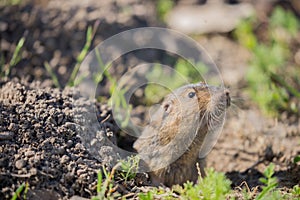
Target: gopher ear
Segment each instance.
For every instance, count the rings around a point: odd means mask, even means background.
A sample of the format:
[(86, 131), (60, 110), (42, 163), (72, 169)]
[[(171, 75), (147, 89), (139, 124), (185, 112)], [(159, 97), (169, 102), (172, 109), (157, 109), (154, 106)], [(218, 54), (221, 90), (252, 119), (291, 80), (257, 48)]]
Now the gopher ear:
[(170, 113), (172, 109), (172, 107), (171, 102), (165, 102), (165, 104), (164, 102), (162, 106), (163, 108), (166, 113)]

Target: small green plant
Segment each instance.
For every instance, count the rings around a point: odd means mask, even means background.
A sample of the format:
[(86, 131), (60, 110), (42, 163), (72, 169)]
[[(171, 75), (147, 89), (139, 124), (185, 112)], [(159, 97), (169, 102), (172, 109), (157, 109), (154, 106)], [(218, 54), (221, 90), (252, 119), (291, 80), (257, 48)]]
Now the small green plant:
[(23, 191), (25, 187), (25, 183), (21, 184), (15, 192), (12, 198), (11, 199), (11, 200), (15, 200), (21, 196), (21, 192)]
[[(10, 61), (5, 65), (5, 64), (1, 62), (0, 65), (0, 76), (3, 77), (8, 77), (10, 74), (12, 68), (18, 64), (21, 59), (21, 51), (23, 46), (25, 42), (25, 37), (23, 36), (18, 42), (15, 49), (12, 57)], [(3, 59), (2, 59), (0, 60), (5, 60)]]
[(26, 183), (21, 184), (15, 192), (11, 199), (12, 200), (16, 200), (21, 198), (21, 194), (23, 191), (23, 194), (22, 199), (26, 199), (26, 196), (29, 189), (29, 185), (26, 181)]
[(203, 196), (203, 199), (225, 199), (226, 193), (227, 195), (230, 191), (230, 186), (231, 182), (227, 179), (226, 178), (224, 174), (219, 172), (216, 172), (212, 169), (208, 169), (206, 173), (207, 173), (207, 176), (198, 184), (201, 191), (201, 195)]
[(300, 162), (300, 155), (299, 155), (295, 156), (295, 157), (293, 161), (295, 163), (296, 163)]
[(122, 178), (124, 181), (128, 181), (134, 179), (138, 170), (139, 161), (140, 161), (139, 157), (137, 156), (132, 156), (125, 160), (120, 160), (120, 167), (121, 171), (120, 174)]
[(297, 19), (293, 13), (289, 11), (285, 11), (282, 7), (276, 7), (274, 11), (273, 12), (270, 23), (272, 28), (276, 28), (275, 29), (279, 27), (282, 28), (282, 31), (285, 31), (292, 35), (294, 37), (297, 35), (299, 27), (299, 23)]
[(140, 200), (153, 200), (154, 199), (154, 195), (152, 191), (148, 191), (147, 193), (139, 193), (138, 197), (139, 197)]
[(298, 198), (300, 198), (300, 189), (299, 185), (295, 185), (293, 188), (291, 194), (292, 192), (292, 195)]
[[(171, 188), (161, 187), (144, 187), (146, 191), (137, 193), (134, 195), (142, 200), (163, 199), (168, 199), (207, 200), (235, 199), (235, 197), (239, 198), (242, 196), (235, 196), (236, 194), (231, 188), (231, 181), (226, 178), (224, 173), (217, 172), (212, 169), (207, 169), (205, 178), (199, 177), (198, 181), (196, 184), (189, 182), (183, 184), (183, 186), (175, 185)], [(138, 160), (135, 156), (125, 161), (121, 161), (109, 172), (104, 168), (98, 175), (97, 196), (92, 198), (92, 200), (109, 199), (117, 198), (124, 199), (126, 195), (124, 197), (116, 191), (114, 176), (115, 172), (119, 169), (124, 169), (131, 173), (121, 175), (123, 180), (127, 181), (135, 177), (134, 169), (137, 164)], [(265, 176), (259, 180), (264, 184), (261, 192), (257, 194), (256, 190), (251, 191), (246, 184), (248, 190), (242, 190), (243, 199), (249, 199), (264, 200), (296, 199), (300, 197), (300, 188), (297, 184), (287, 194), (276, 187), (278, 186), (277, 180), (274, 176), (274, 165), (272, 162), (265, 170), (263, 174)], [(101, 177), (105, 175), (105, 180)]]
[(245, 47), (250, 50), (254, 49), (257, 45), (258, 41), (257, 42), (257, 38), (254, 33), (254, 25), (257, 20), (255, 16), (253, 16), (241, 22), (235, 30), (234, 32), (234, 36), (238, 41), (239, 43)]
[[(116, 166), (115, 165), (111, 171), (112, 172), (108, 172), (104, 166), (102, 167), (102, 171), (100, 171), (98, 172), (97, 189), (97, 196), (92, 197), (91, 199), (94, 200), (107, 200), (114, 199), (120, 196), (121, 195), (113, 190), (114, 184), (114, 176), (117, 169), (120, 165), (119, 162)], [(103, 180), (103, 173), (105, 177), (105, 180)]]
[[(295, 67), (290, 67), (287, 72), (287, 66), (292, 64), (288, 61), (292, 59), (292, 55), (290, 50), (290, 46), (295, 39), (296, 34), (299, 30), (299, 23), (296, 17), (290, 12), (285, 10), (278, 6), (273, 12), (270, 18), (267, 33), (267, 41), (259, 41), (255, 34), (254, 28), (258, 22), (255, 17), (249, 19), (240, 24), (234, 33), (239, 42), (253, 53), (253, 57), (250, 62), (250, 66), (246, 76), (249, 86), (249, 92), (253, 100), (257, 102), (261, 109), (267, 114), (276, 115), (281, 111), (288, 111), (292, 113), (300, 113), (292, 98), (294, 97), (300, 100), (300, 93), (298, 89), (300, 85), (298, 81), (297, 71)], [(287, 79), (287, 74), (290, 74), (291, 78)]]
[(172, 0), (158, 0), (157, 2), (156, 11), (157, 9), (157, 14), (160, 20), (164, 21), (166, 16), (174, 6), (174, 1)]
[(272, 162), (265, 170), (263, 174), (264, 176), (264, 177), (259, 179), (265, 186), (262, 187), (262, 190), (256, 198), (256, 200), (267, 199), (280, 199), (280, 194), (278, 190), (275, 190), (278, 184), (277, 178), (275, 177), (274, 176), (273, 178), (275, 165)]
[[(150, 187), (148, 191), (146, 192), (138, 193), (138, 195), (139, 199), (144, 200), (161, 199), (171, 200), (172, 199), (180, 199), (180, 194), (176, 191), (172, 189), (168, 188), (158, 187)], [(179, 187), (181, 186), (176, 185)]]
[[(114, 166), (110, 172), (106, 170), (107, 169), (103, 166), (102, 165), (102, 170), (98, 172), (97, 187), (97, 196), (92, 197), (92, 200), (106, 200), (115, 199), (121, 196), (116, 190), (115, 181), (115, 177), (116, 171), (121, 170), (120, 174), (125, 182), (126, 181), (133, 179), (136, 175), (136, 174), (138, 167), (139, 158), (137, 157), (129, 157), (128, 160), (121, 160)], [(103, 181), (103, 174), (105, 178)]]
[(207, 200), (213, 200), (226, 199), (226, 195), (229, 195), (231, 190), (230, 186), (231, 182), (227, 179), (226, 178), (224, 174), (219, 172), (216, 172), (212, 169), (207, 169), (206, 174), (207, 172), (207, 176), (204, 178), (199, 177), (197, 185), (190, 182), (185, 183), (183, 187), (177, 185), (177, 186), (173, 187), (174, 191), (178, 192), (183, 199), (196, 200), (200, 199)]

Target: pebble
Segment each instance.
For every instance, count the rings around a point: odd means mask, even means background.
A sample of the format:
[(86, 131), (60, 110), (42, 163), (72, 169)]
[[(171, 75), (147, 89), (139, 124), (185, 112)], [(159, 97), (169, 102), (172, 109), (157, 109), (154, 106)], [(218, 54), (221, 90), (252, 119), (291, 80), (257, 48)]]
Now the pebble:
[(26, 157), (31, 157), (35, 155), (35, 151), (29, 150), (30, 151), (26, 151), (25, 154)]
[(8, 130), (13, 131), (17, 131), (18, 125), (15, 123), (11, 123), (8, 128)]
[(62, 164), (67, 163), (70, 159), (71, 158), (66, 155), (63, 155), (61, 159), (60, 160), (61, 165)]
[(15, 167), (18, 169), (22, 169), (26, 164), (26, 162), (22, 159), (18, 160), (17, 160), (15, 164)]
[(64, 147), (60, 147), (57, 149), (57, 153), (60, 155), (63, 155), (65, 152), (65, 148)]
[(65, 127), (74, 131), (76, 130), (76, 124), (75, 123), (67, 122), (64, 124)]
[(63, 122), (64, 116), (63, 114), (59, 114), (57, 118), (57, 124), (59, 125)]
[(13, 139), (14, 135), (14, 133), (12, 132), (7, 131), (3, 132), (0, 132), (0, 140), (9, 140)]
[(31, 168), (29, 171), (30, 174), (33, 175), (37, 175), (37, 169), (35, 168)]
[(8, 23), (6, 23), (2, 21), (0, 23), (0, 31), (6, 31), (8, 27)]
[(67, 143), (67, 147), (69, 148), (73, 145), (73, 141), (72, 140), (68, 140)]
[(75, 148), (79, 150), (83, 150), (84, 148), (84, 146), (82, 144), (78, 143), (75, 145)]

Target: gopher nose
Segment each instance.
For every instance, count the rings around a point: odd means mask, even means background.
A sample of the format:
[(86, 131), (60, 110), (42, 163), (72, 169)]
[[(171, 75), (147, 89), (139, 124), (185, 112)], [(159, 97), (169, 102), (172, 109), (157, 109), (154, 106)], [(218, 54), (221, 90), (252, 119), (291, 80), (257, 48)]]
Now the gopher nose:
[(231, 92), (227, 89), (226, 88), (224, 92), (226, 96), (226, 106), (229, 107), (231, 103), (230, 93)]

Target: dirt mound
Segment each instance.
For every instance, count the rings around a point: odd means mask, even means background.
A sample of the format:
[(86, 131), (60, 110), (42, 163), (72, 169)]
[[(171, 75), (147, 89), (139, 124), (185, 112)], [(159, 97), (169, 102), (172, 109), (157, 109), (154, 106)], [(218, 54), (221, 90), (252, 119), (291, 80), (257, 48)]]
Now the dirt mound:
[[(87, 109), (92, 107), (93, 102), (80, 97), (70, 89), (62, 90), (49, 88), (38, 82), (28, 83), (24, 81), (20, 82), (14, 81), (0, 83), (0, 186), (1, 190), (0, 195), (0, 199), (9, 198), (21, 183), (28, 182), (31, 189), (37, 190), (42, 189), (48, 189), (56, 192), (60, 195), (66, 198), (75, 195), (86, 197), (94, 195), (97, 177), (97, 172), (105, 161), (111, 160), (114, 154), (111, 146), (108, 146), (106, 134), (112, 126), (111, 121), (107, 120), (99, 125), (97, 119), (87, 121), (83, 113), (95, 113)], [(80, 134), (97, 134), (99, 140), (103, 141), (101, 149), (101, 157), (95, 159), (81, 143)], [(99, 116), (106, 118), (109, 113), (107, 106), (100, 106)]]

